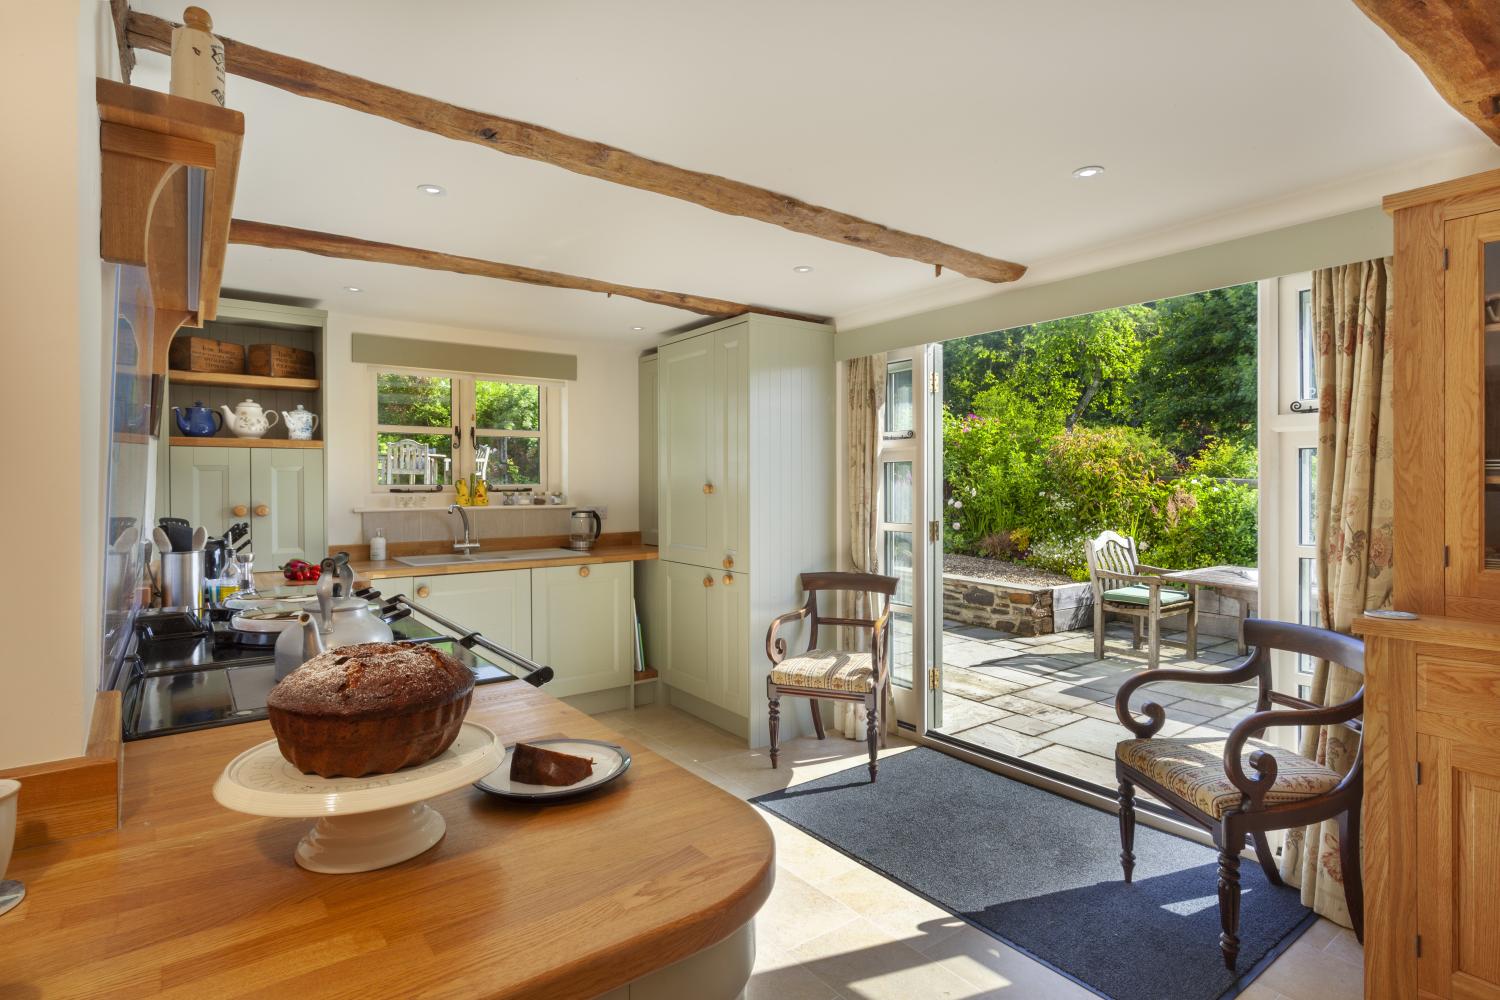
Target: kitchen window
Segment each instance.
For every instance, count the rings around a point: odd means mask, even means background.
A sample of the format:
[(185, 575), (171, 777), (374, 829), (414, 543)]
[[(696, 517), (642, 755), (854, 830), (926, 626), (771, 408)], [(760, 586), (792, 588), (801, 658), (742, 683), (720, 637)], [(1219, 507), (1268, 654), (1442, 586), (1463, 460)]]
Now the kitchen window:
[(431, 373), (372, 369), (375, 393), (374, 462), (376, 491), (439, 491), (451, 489), (455, 480), (481, 475), (490, 490), (561, 490), (560, 456), (548, 430), (560, 424), (562, 387), (553, 383), (458, 373)]

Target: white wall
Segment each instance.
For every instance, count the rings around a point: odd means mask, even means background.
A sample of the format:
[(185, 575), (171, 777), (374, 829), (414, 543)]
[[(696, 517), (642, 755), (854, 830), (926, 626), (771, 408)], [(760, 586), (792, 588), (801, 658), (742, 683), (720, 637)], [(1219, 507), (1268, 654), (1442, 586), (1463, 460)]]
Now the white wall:
[(578, 356), (578, 380), (567, 384), (567, 407), (563, 427), (569, 503), (607, 506), (606, 532), (622, 532), (639, 530), (639, 476), (637, 348), (590, 340), (567, 341), (392, 320), (330, 311), (328, 319), (324, 380), (325, 430), (327, 469), (327, 537), (331, 546), (363, 542), (361, 519), (352, 509), (369, 504), (374, 432), (373, 380), (368, 366), (351, 362), (351, 335), (356, 332), (418, 339), (573, 354)]
[(0, 419), (23, 449), (0, 501), (0, 515), (6, 527), (4, 607), (9, 625), (4, 659), (0, 661), (0, 768), (79, 755), (85, 744), (99, 669), (103, 470), (102, 397), (108, 398), (102, 363), (101, 270), (98, 254), (99, 158), (94, 83), (100, 12), (109, 9), (93, 0), (57, 0), (26, 5), (23, 30), (9, 33), (0, 52), (0, 89), (11, 96), (0, 111), (0, 127), (8, 137), (0, 168), (0, 325), (4, 337), (5, 391), (0, 394)]

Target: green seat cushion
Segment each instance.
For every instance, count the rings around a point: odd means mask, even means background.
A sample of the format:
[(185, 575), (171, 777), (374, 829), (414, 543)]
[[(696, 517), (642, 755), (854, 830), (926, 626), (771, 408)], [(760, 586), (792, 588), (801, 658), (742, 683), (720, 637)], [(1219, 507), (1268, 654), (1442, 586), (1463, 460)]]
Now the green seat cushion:
[[(1105, 591), (1103, 595), (1105, 601), (1133, 604), (1145, 606), (1150, 604), (1150, 588), (1144, 585), (1133, 585)], [(1163, 587), (1160, 591), (1160, 606), (1166, 607), (1188, 601), (1189, 597), (1185, 592)]]

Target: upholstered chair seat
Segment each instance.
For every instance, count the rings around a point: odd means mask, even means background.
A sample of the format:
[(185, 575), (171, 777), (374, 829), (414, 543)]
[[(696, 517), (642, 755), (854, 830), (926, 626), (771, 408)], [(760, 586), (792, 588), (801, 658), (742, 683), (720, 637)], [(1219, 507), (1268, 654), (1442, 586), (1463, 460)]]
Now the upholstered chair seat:
[(824, 649), (812, 649), (803, 654), (785, 659), (771, 671), (771, 679), (775, 684), (788, 687), (798, 687), (838, 692), (863, 693), (871, 691), (874, 686), (874, 671), (871, 653)]
[[(1224, 769), (1225, 739), (1152, 738), (1127, 740), (1118, 743), (1116, 755), (1120, 762), (1164, 786), (1217, 820), (1244, 800), (1243, 792), (1231, 782)], [(1332, 791), (1342, 780), (1342, 775), (1290, 750), (1256, 739), (1248, 739), (1242, 748), (1241, 757), (1246, 770), (1250, 772), (1249, 756), (1256, 751), (1265, 751), (1276, 759), (1277, 771), (1274, 783), (1265, 793), (1263, 802), (1268, 805), (1311, 799)]]

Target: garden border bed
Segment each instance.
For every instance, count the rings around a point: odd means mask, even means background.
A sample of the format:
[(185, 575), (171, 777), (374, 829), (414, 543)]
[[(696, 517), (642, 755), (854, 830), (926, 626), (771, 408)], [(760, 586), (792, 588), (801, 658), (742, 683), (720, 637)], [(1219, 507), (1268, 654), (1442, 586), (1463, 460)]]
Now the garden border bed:
[(1020, 636), (1043, 635), (1080, 628), (1092, 623), (1093, 602), (1090, 584), (1086, 582), (1046, 585), (1021, 584), (944, 572), (943, 580), (943, 606), (946, 619)]

